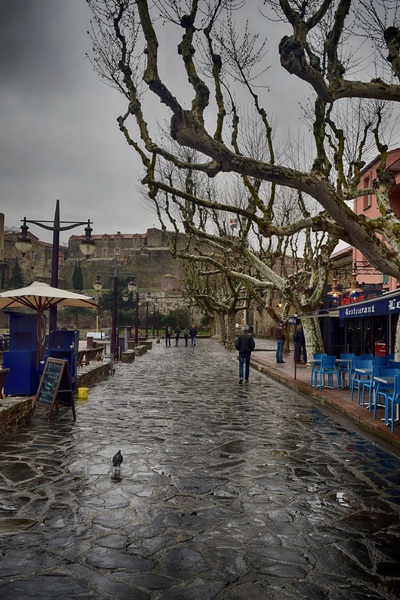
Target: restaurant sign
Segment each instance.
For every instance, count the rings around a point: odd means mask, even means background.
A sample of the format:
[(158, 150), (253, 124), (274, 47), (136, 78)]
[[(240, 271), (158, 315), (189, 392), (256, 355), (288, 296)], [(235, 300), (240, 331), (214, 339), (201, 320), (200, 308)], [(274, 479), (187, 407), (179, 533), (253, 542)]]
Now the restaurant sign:
[(364, 317), (380, 315), (385, 315), (400, 312), (400, 294), (395, 296), (386, 298), (381, 296), (368, 302), (364, 302), (361, 304), (355, 303), (339, 308), (339, 318), (345, 318)]

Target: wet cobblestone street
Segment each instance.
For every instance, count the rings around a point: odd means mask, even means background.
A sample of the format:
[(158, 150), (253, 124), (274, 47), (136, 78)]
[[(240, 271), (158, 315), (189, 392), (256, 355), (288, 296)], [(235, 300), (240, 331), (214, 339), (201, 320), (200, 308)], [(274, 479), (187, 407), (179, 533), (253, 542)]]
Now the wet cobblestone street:
[[(196, 347), (153, 345), (153, 349), (129, 364), (118, 364), (115, 375), (91, 388), (87, 402), (77, 402), (77, 422), (65, 408), (51, 424), (47, 423), (44, 407), (38, 406), (30, 426), (0, 442), (0, 599), (27, 600), (115, 599), (120, 600), (264, 600), (400, 598), (400, 460), (320, 411), (311, 401), (252, 370), (249, 384), (239, 386), (237, 356), (212, 340), (200, 340)], [(112, 471), (111, 458), (119, 448), (125, 458), (119, 474)]]

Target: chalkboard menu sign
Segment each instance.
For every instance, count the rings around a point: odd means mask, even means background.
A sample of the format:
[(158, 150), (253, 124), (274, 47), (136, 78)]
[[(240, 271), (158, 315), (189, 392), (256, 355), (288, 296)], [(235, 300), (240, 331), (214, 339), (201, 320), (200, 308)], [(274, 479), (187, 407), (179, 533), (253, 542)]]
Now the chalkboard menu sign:
[(72, 388), (68, 361), (54, 358), (48, 358), (46, 362), (37, 392), (34, 401), (33, 410), (34, 412), (37, 402), (50, 406), (49, 415), (49, 420), (55, 407), (58, 414), (58, 406), (61, 405), (71, 408), (73, 416), (73, 420), (76, 420), (75, 408)]

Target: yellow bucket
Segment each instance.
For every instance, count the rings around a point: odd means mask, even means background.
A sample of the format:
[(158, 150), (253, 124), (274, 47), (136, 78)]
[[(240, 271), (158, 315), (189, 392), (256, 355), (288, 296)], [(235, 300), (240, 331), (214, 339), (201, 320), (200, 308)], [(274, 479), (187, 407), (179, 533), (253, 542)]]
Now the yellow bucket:
[(81, 400), (87, 400), (88, 398), (89, 388), (85, 387), (79, 387), (78, 390), (78, 399)]

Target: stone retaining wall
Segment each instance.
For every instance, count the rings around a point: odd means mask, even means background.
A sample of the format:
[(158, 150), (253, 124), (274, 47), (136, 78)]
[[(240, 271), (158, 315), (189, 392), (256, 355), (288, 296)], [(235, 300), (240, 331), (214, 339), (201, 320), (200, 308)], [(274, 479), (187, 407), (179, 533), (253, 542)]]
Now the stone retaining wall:
[[(3, 399), (0, 399), (0, 438), (29, 424), (32, 417), (32, 408), (34, 396), (20, 397), (22, 396), (7, 396)], [(89, 387), (97, 382), (106, 378), (112, 371), (109, 363), (94, 363), (82, 368), (77, 375), (77, 387)]]
[(16, 430), (30, 423), (32, 415), (32, 410), (33, 396), (23, 397), (9, 396), (0, 400), (0, 437), (2, 438), (6, 434)]
[(112, 367), (110, 363), (92, 363), (86, 367), (81, 368), (77, 375), (77, 387), (89, 387), (98, 381), (105, 379), (108, 375), (112, 373)]
[(146, 345), (140, 345), (136, 346), (134, 351), (136, 356), (140, 356), (146, 353), (148, 348)]
[(135, 351), (133, 350), (127, 350), (127, 351), (122, 353), (121, 358), (121, 362), (133, 362), (135, 358)]

